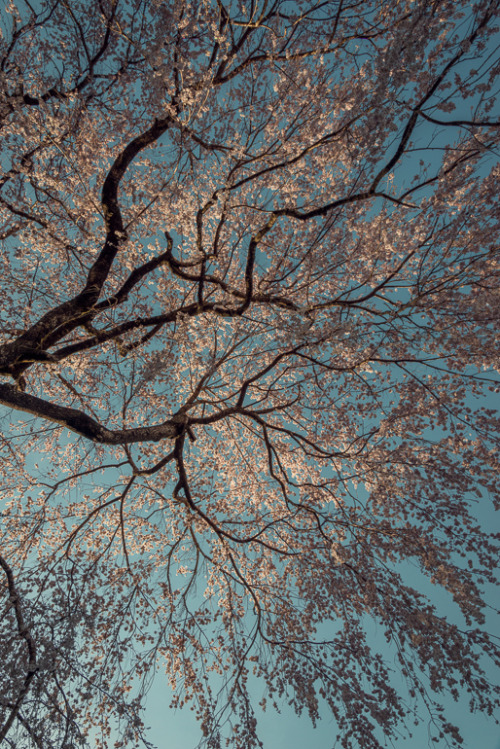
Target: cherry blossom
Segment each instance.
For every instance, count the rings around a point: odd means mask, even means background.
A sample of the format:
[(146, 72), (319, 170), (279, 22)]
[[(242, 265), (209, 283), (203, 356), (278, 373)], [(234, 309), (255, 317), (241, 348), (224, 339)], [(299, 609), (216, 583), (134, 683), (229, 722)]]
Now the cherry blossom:
[[(329, 712), (336, 719), (339, 746), (375, 749), (410, 732), (414, 721), (425, 720), (440, 746), (460, 746), (460, 733), (440, 709), (443, 696), (469, 695), (471, 709), (490, 714), (498, 707), (499, 691), (489, 678), (500, 654), (487, 617), (498, 557), (498, 537), (485, 522), (499, 502), (499, 417), (492, 400), (499, 391), (500, 188), (498, 94), (500, 0), (363, 0), (229, 0), (39, 0), (10, 0), (0, 20), (0, 284), (1, 511), (0, 574), (2, 585), (0, 737), (9, 747), (151, 746), (141, 718), (152, 676), (160, 666), (174, 692), (172, 708), (190, 705), (199, 719), (205, 747), (262, 747), (251, 684), (261, 680), (268, 710), (285, 702), (314, 722)], [(394, 655), (390, 663), (367, 636), (366, 621), (375, 621)], [(433, 594), (455, 604), (456, 617), (444, 616)], [(393, 675), (396, 662), (406, 689)]]

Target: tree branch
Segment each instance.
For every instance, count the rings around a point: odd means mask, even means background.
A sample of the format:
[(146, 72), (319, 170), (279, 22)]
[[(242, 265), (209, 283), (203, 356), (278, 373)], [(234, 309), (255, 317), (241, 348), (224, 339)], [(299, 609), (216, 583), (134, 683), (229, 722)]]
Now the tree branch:
[(18, 714), (25, 696), (29, 689), (31, 682), (38, 670), (36, 644), (24, 619), (21, 604), (21, 599), (15, 583), (14, 576), (11, 568), (3, 556), (0, 554), (0, 565), (5, 573), (7, 580), (7, 587), (9, 595), (9, 601), (11, 606), (14, 610), (19, 638), (23, 639), (26, 644), (28, 655), (27, 671), (17, 699), (12, 705), (10, 715), (2, 727), (0, 727), (0, 743), (4, 740)]
[(76, 433), (96, 443), (115, 445), (128, 444), (144, 441), (151, 441), (155, 442), (165, 439), (173, 439), (178, 435), (185, 419), (175, 414), (168, 420), (159, 425), (126, 429), (110, 430), (83, 412), (75, 409), (48, 402), (38, 397), (18, 390), (15, 386), (8, 384), (0, 384), (0, 403), (50, 421), (58, 423)]

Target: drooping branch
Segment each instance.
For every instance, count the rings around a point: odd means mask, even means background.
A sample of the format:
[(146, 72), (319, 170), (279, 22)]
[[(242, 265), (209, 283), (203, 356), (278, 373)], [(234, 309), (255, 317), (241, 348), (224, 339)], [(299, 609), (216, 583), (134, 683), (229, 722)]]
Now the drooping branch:
[(37, 659), (37, 651), (35, 642), (28, 626), (25, 621), (21, 604), (21, 599), (16, 585), (13, 572), (10, 566), (2, 555), (0, 555), (0, 564), (6, 576), (10, 607), (12, 607), (15, 615), (18, 635), (19, 638), (25, 641), (28, 655), (28, 662), (25, 676), (17, 698), (10, 706), (10, 713), (3, 726), (0, 727), (0, 744), (4, 740), (14, 721), (18, 715), (19, 711), (33, 679), (38, 670)]

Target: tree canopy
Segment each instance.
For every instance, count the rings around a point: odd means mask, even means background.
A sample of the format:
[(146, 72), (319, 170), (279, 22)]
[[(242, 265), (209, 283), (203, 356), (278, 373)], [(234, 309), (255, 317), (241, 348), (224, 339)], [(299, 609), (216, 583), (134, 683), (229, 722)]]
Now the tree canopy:
[[(340, 746), (376, 749), (400, 737), (417, 718), (428, 721), (440, 746), (459, 746), (461, 736), (439, 707), (443, 695), (469, 693), (471, 709), (492, 714), (500, 693), (489, 680), (488, 663), (499, 664), (498, 639), (488, 633), (485, 594), (494, 583), (499, 541), (477, 514), (499, 505), (499, 422), (491, 394), (498, 393), (500, 125), (498, 115), (500, 0), (41, 0), (9, 0), (1, 18), (0, 61), (0, 302), (1, 644), (0, 736), (8, 747), (149, 746), (141, 721), (141, 704), (158, 663), (175, 691), (172, 706), (194, 705), (206, 747), (260, 747), (251, 686), (255, 678), (267, 686), (263, 707), (286, 702), (315, 721), (329, 709), (335, 718)], [(396, 685), (390, 664), (366, 636), (368, 620), (375, 620), (394, 654), (407, 689)], [(442, 614), (432, 597), (433, 584), (456, 605), (456, 618)]]

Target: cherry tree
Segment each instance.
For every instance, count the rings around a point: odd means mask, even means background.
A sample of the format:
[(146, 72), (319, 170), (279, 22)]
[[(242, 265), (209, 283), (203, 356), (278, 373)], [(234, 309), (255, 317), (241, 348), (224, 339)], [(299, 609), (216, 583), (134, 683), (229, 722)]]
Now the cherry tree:
[[(471, 709), (492, 713), (500, 696), (487, 670), (499, 661), (498, 639), (488, 633), (485, 593), (494, 582), (499, 541), (477, 517), (499, 502), (498, 420), (490, 395), (498, 392), (499, 237), (498, 0), (200, 0), (10, 0), (3, 11), (0, 57), (0, 203), (1, 275), (0, 364), (2, 521), (0, 548), (2, 590), (0, 736), (11, 747), (149, 746), (140, 711), (154, 671), (160, 664), (173, 690), (172, 708), (190, 704), (200, 720), (204, 746), (260, 747), (252, 686), (257, 678), (267, 688), (262, 708), (287, 701), (299, 715), (334, 714), (340, 746), (373, 749), (410, 732), (414, 720), (426, 720), (440, 746), (459, 746), (461, 737), (440, 707), (443, 695), (469, 695)], [(395, 656), (388, 662), (366, 636), (366, 621), (375, 621)], [(443, 615), (432, 595), (435, 585), (456, 608), (456, 618)]]

